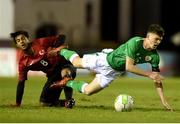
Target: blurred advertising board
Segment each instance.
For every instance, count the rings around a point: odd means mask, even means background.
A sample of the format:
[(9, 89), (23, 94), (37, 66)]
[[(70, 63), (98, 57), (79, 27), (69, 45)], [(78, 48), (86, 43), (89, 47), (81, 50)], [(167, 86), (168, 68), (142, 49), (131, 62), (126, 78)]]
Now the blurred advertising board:
[(16, 53), (16, 49), (12, 48), (0, 48), (0, 77), (3, 76), (16, 76), (17, 72), (17, 66)]

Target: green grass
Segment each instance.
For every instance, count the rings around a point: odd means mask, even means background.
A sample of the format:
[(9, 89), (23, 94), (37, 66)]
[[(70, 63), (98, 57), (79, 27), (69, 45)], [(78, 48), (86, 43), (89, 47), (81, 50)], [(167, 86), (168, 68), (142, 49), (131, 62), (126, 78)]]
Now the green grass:
[[(16, 84), (16, 78), (4, 78), (0, 77), (0, 122), (8, 122), (6, 123), (15, 122), (43, 122), (41, 123), (56, 122), (60, 123), (63, 122), (71, 122), (69, 123), (78, 122), (86, 122), (90, 123), (97, 122), (105, 122), (110, 123), (112, 122), (117, 123), (126, 122), (130, 123), (137, 122), (155, 123), (153, 122), (164, 123), (173, 123), (180, 122), (180, 83), (178, 78), (169, 78), (164, 81), (164, 91), (165, 95), (168, 100), (169, 104), (173, 107), (174, 111), (172, 112), (165, 111), (162, 106), (153, 84), (150, 80), (142, 78), (141, 79), (125, 78), (119, 78), (114, 81), (111, 85), (100, 92), (91, 96), (87, 96), (74, 91), (74, 97), (76, 100), (76, 106), (72, 109), (61, 108), (49, 107), (43, 107), (39, 106), (39, 96), (41, 92), (45, 79), (44, 77), (30, 77), (26, 84), (23, 100), (23, 105), (19, 108), (13, 108), (9, 105), (15, 102)], [(114, 100), (120, 93), (125, 93), (131, 95), (134, 99), (135, 105), (133, 111), (129, 112), (115, 112), (113, 105)], [(80, 76), (75, 79), (80, 80), (91, 81), (93, 77), (89, 76)], [(64, 94), (62, 94), (62, 98), (64, 98)]]

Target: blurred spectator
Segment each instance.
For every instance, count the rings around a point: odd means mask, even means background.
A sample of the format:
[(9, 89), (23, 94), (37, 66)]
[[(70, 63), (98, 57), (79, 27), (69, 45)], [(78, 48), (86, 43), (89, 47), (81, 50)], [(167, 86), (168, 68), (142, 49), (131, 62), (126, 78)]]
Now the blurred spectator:
[(57, 35), (58, 31), (58, 26), (56, 24), (52, 23), (43, 23), (43, 24), (39, 26), (39, 29), (38, 27), (35, 34), (36, 36), (36, 38), (40, 38), (44, 37), (53, 36)]
[(173, 35), (172, 34), (171, 41), (173, 44), (174, 44), (176, 52), (177, 52), (177, 57), (175, 63), (175, 72), (176, 76), (180, 76), (180, 69), (179, 71), (180, 65), (180, 59), (179, 54), (180, 54), (179, 50), (180, 46), (180, 31), (178, 31), (178, 32)]

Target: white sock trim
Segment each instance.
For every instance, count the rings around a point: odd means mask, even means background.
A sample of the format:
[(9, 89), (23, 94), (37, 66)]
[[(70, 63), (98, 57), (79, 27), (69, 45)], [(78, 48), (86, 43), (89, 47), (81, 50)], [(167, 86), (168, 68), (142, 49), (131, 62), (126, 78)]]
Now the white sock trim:
[(69, 60), (72, 64), (73, 59), (78, 56), (80, 55), (76, 54), (73, 54), (70, 58)]
[(81, 92), (84, 93), (84, 91), (85, 87), (89, 84), (87, 83), (83, 84), (83, 85), (81, 89)]

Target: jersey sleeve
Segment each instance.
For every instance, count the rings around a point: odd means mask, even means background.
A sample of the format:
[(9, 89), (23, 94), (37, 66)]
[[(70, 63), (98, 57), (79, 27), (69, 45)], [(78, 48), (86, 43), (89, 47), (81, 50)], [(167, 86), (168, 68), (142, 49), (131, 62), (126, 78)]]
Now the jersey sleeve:
[(136, 38), (132, 38), (127, 42), (126, 47), (126, 56), (127, 56), (133, 59), (134, 61), (135, 59), (135, 54), (138, 49), (137, 39)]
[(160, 58), (158, 54), (157, 53), (153, 55), (152, 56), (151, 64), (152, 68), (152, 71), (159, 72), (160, 72), (159, 66)]
[(27, 80), (27, 72), (28, 72), (25, 68), (25, 66), (21, 63), (19, 63), (19, 68), (18, 66), (19, 70), (18, 68), (19, 72), (19, 79), (17, 80), (22, 81)]

